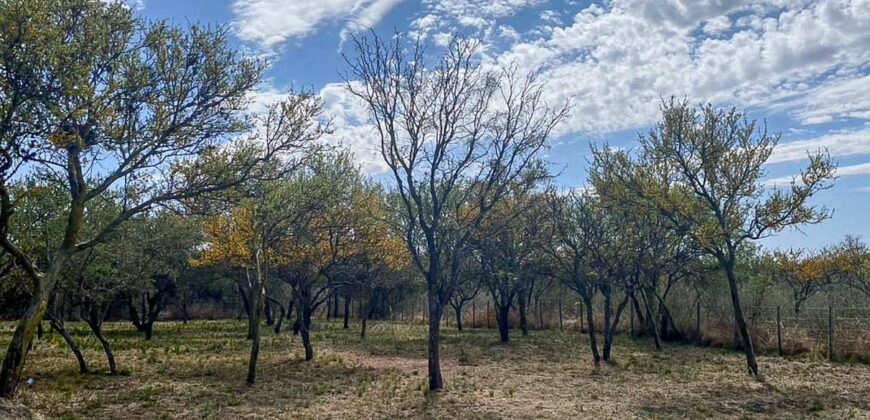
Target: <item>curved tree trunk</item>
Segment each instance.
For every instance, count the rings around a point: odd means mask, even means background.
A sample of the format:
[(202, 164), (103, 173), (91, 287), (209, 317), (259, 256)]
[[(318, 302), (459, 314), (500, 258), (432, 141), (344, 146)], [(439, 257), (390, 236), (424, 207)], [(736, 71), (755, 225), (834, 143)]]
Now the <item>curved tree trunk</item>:
[(64, 323), (51, 318), (50, 323), (52, 328), (60, 334), (77, 360), (79, 367), (80, 373), (87, 373), (88, 369), (84, 358), (79, 347), (65, 327)]
[(107, 359), (109, 370), (111, 375), (118, 375), (115, 359), (109, 342), (103, 335), (101, 329), (103, 314), (102, 308), (95, 308), (93, 307), (88, 310), (87, 316), (84, 317), (87, 324), (100, 343), (103, 349)]

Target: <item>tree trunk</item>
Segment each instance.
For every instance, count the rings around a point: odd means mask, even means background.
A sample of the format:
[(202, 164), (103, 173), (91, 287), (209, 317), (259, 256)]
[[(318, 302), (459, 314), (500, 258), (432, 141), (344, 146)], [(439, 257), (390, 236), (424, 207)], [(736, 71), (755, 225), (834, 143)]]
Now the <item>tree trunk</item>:
[(312, 360), (314, 355), (310, 339), (309, 326), (310, 328), (310, 312), (309, 303), (306, 298), (303, 298), (298, 309), (298, 318), (299, 329), (305, 353), (305, 360), (308, 361)]
[(496, 305), (497, 309), (496, 317), (498, 329), (501, 342), (505, 343), (509, 342), (510, 338), (509, 336), (510, 330), (509, 319), (510, 309), (510, 305), (502, 306)]
[(269, 326), (273, 326), (275, 322), (270, 302), (267, 298), (264, 303), (264, 313), (266, 321), (266, 325)]
[(593, 317), (593, 311), (591, 298), (584, 297), (583, 299), (585, 303), (586, 310), (587, 326), (589, 336), (590, 340), (590, 345), (595, 365), (598, 366), (600, 365), (601, 357), (598, 348), (595, 329)]
[(527, 299), (524, 293), (520, 293), (518, 297), (518, 301), (519, 321), (521, 331), (523, 336), (528, 336), (528, 325), (526, 313)]
[(612, 337), (613, 335), (611, 323), (612, 309), (612, 301), (611, 290), (609, 286), (601, 287), (604, 299), (603, 314), (603, 334), (604, 342), (602, 359), (606, 362), (610, 362), (610, 351), (612, 343)]
[(618, 305), (614, 316), (613, 317), (612, 323), (606, 325), (604, 349), (604, 360), (609, 362), (611, 359), (612, 344), (617, 327), (618, 328), (621, 316), (628, 302), (628, 295), (626, 295), (622, 301)]
[(256, 369), (261, 342), (260, 333), (260, 314), (264, 312), (265, 301), (265, 276), (261, 267), (259, 250), (255, 253), (256, 277), (251, 290), (250, 300), (251, 306), (248, 331), (252, 342), (246, 380), (247, 385), (253, 385), (256, 380)]
[(462, 305), (458, 305), (457, 307), (454, 307), (455, 316), (456, 322), (456, 326), (458, 331), (463, 331), (462, 318)]
[(337, 292), (333, 293), (332, 305), (333, 317), (338, 319), (339, 315), (339, 296)]
[(154, 322), (153, 320), (149, 320), (149, 321), (145, 323), (143, 327), (144, 327), (145, 340), (149, 342), (152, 338), (153, 334), (153, 326)]
[(47, 309), (48, 297), (46, 288), (53, 287), (54, 282), (48, 282), (45, 277), (39, 283), (26, 310), (19, 321), (9, 344), (0, 374), (0, 397), (9, 398), (13, 396), (20, 380), (26, 357), (31, 348), (37, 327), (43, 318)]
[(428, 292), (429, 325), (428, 332), (428, 366), (429, 390), (435, 391), (443, 388), (443, 379), (440, 367), (440, 323), (442, 312), (442, 305), (432, 285), (435, 283), (430, 281), (430, 286)]
[(87, 373), (88, 369), (84, 358), (79, 347), (72, 337), (66, 329), (64, 323), (51, 319), (50, 323), (53, 329), (59, 333), (65, 341), (69, 348), (73, 353), (77, 360), (79, 367), (80, 373)]
[[(251, 306), (251, 301), (248, 295), (240, 284), (237, 284), (238, 291), (239, 291), (245, 312), (248, 319), (248, 323), (247, 338), (249, 340), (253, 339), (254, 335), (253, 323), (254, 315)], [(259, 314), (257, 314), (256, 318), (259, 319)]]
[(351, 308), (352, 300), (352, 296), (350, 292), (345, 293), (344, 302), (343, 325), (344, 330), (349, 328), (349, 319)]
[(748, 372), (752, 377), (757, 377), (758, 373), (758, 369), (753, 346), (748, 328), (744, 318), (740, 303), (736, 276), (734, 272), (734, 264), (732, 260), (731, 262), (724, 264), (728, 281), (735, 320), (742, 339), (743, 348), (746, 356)]
[(91, 309), (88, 317), (85, 317), (85, 321), (100, 343), (103, 349), (107, 359), (109, 370), (111, 375), (118, 375), (115, 359), (109, 342), (105, 338), (102, 333), (101, 328), (102, 319), (95, 309)]
[(647, 315), (646, 320), (649, 324), (648, 328), (649, 328), (654, 340), (654, 345), (656, 350), (660, 350), (661, 346), (658, 332), (655, 324), (654, 315), (652, 311), (652, 306), (647, 292), (642, 288), (641, 293)]

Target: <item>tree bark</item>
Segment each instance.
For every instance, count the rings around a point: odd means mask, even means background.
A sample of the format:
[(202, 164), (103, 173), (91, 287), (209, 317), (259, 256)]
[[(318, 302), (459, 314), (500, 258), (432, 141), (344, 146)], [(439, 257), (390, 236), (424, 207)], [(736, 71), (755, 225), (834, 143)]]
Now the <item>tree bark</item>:
[(346, 292), (344, 299), (343, 327), (345, 329), (349, 329), (349, 320), (351, 309), (352, 299), (352, 295), (350, 292)]
[(746, 323), (744, 317), (740, 303), (736, 276), (734, 272), (734, 264), (733, 260), (725, 264), (724, 263), (727, 277), (735, 320), (739, 332), (741, 336), (744, 351), (747, 361), (747, 366), (749, 374), (755, 378), (758, 374), (758, 369), (753, 346), (748, 328)]
[(85, 317), (85, 321), (100, 343), (103, 349), (107, 359), (109, 370), (111, 375), (118, 375), (115, 359), (110, 344), (103, 335), (101, 330), (102, 318), (102, 312), (96, 308), (91, 308), (88, 312), (88, 316)]
[(587, 327), (590, 340), (590, 345), (595, 365), (598, 366), (600, 365), (601, 357), (598, 348), (595, 329), (593, 317), (592, 303), (591, 298), (583, 298), (585, 304), (587, 323)]
[(496, 305), (497, 309), (496, 317), (499, 334), (501, 342), (506, 343), (510, 341), (510, 327), (509, 322), (510, 306), (502, 306)]
[(443, 310), (436, 291), (432, 289), (434, 282), (429, 282), (430, 286), (428, 293), (429, 322), (428, 335), (428, 363), (429, 389), (435, 391), (443, 388), (443, 379), (440, 367), (440, 321)]
[(463, 331), (462, 318), (462, 305), (458, 305), (458, 307), (454, 307), (455, 316), (456, 322), (456, 326), (458, 331)]
[(527, 300), (525, 294), (521, 292), (518, 297), (518, 302), (519, 322), (521, 331), (523, 336), (528, 336), (528, 323), (526, 314)]
[(84, 358), (79, 347), (67, 330), (62, 322), (51, 319), (50, 322), (52, 328), (60, 334), (77, 360), (79, 367), (80, 373), (87, 373), (88, 369)]
[(260, 333), (260, 314), (264, 312), (265, 301), (265, 277), (261, 266), (259, 249), (255, 254), (256, 276), (251, 288), (250, 302), (252, 305), (249, 317), (249, 334), (252, 341), (246, 381), (247, 385), (253, 385), (256, 380), (256, 369), (261, 342)]
[(311, 343), (309, 330), (310, 326), (310, 311), (308, 307), (309, 306), (304, 297), (298, 308), (298, 318), (299, 329), (305, 353), (305, 360), (308, 361), (312, 360), (314, 355), (313, 348)]

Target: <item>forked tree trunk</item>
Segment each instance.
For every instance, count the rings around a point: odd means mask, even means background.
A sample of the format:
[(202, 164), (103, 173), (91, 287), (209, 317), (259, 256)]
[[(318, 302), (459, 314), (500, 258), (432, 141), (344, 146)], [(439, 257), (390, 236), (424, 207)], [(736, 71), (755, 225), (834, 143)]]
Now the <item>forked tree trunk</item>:
[[(607, 361), (611, 361), (612, 346), (615, 333), (620, 321), (623, 312), (628, 302), (628, 295), (626, 295), (622, 301), (617, 305), (616, 311), (611, 322), (605, 321), (605, 328), (604, 339), (605, 339), (603, 351), (603, 360)], [(611, 303), (609, 297), (606, 299), (608, 307)], [(610, 312), (606, 308), (605, 311)]]
[(118, 373), (114, 356), (109, 342), (102, 334), (101, 326), (103, 321), (103, 313), (101, 308), (95, 308), (91, 307), (85, 317), (86, 323), (100, 343), (103, 349), (107, 359), (109, 370), (111, 375), (117, 375)]

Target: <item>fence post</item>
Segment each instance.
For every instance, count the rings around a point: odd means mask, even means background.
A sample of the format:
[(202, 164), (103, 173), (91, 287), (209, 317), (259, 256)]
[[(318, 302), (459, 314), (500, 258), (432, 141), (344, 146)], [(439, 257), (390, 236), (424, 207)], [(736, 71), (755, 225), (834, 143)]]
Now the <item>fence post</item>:
[(490, 304), (488, 300), (487, 299), (486, 314), (485, 325), (488, 330), (490, 327)]
[(781, 309), (780, 305), (777, 305), (776, 310), (776, 326), (777, 344), (778, 354), (781, 358), (783, 355), (782, 341), (781, 326)]
[(833, 336), (833, 308), (829, 304), (828, 319), (828, 357), (829, 361), (834, 361)]
[(563, 332), (563, 318), (562, 297), (562, 291), (560, 288), (560, 293), (558, 299), (559, 320), (560, 333), (562, 330)]

